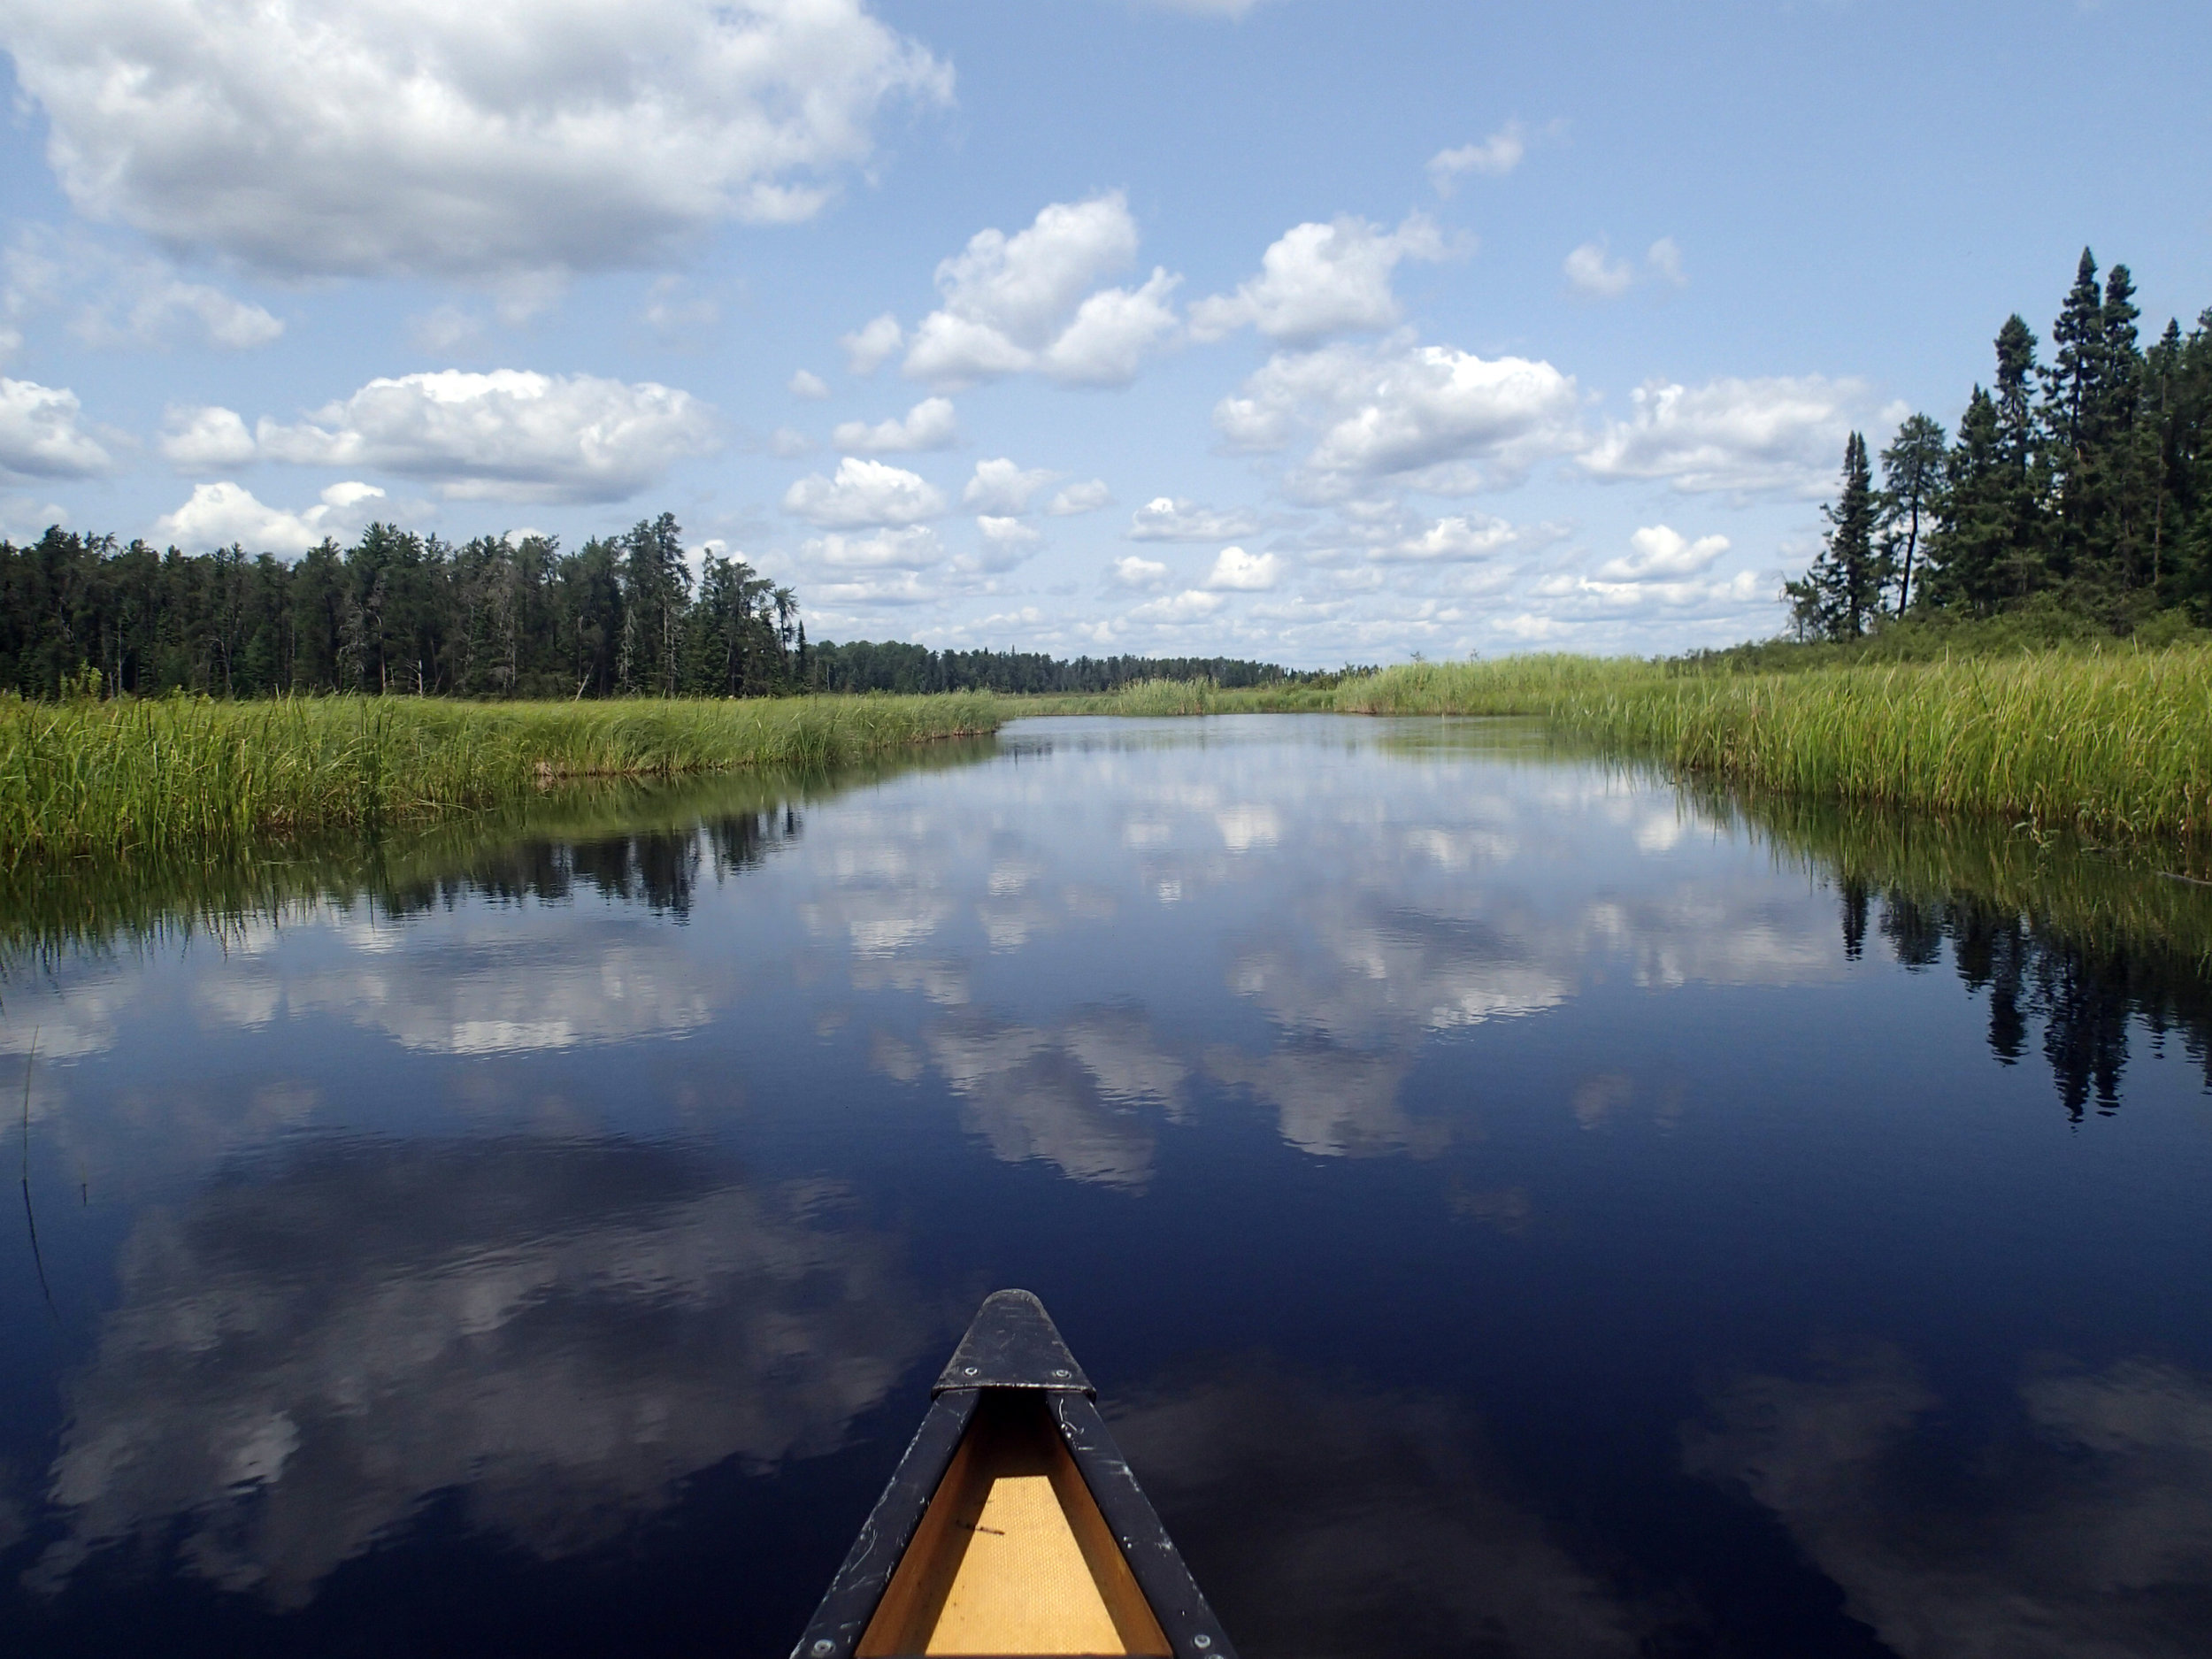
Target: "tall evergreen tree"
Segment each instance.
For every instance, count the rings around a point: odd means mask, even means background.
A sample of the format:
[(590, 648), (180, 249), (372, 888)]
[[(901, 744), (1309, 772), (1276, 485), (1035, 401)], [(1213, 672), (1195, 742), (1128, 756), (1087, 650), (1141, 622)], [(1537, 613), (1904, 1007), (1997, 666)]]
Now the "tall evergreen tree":
[(1940, 511), (1928, 546), (1928, 569), (1921, 588), (1924, 604), (1989, 615), (2008, 597), (2013, 543), (2013, 484), (1997, 403), (1978, 385), (1973, 390), (1955, 441), (1947, 455)]
[(2097, 280), (2098, 268), (2091, 249), (2084, 248), (2075, 277), (2052, 331), (2053, 362), (2044, 375), (2044, 404), (2057, 466), (2063, 470), (2082, 442), (2087, 425), (2096, 419), (2105, 345), (2102, 296)]
[(1935, 523), (1944, 487), (1947, 436), (1942, 425), (1925, 414), (1914, 414), (1902, 422), (1891, 443), (1881, 453), (1883, 484), (1878, 503), (1878, 518), (1885, 553), (1898, 572), (1896, 613), (1903, 616), (1911, 601), (1916, 562), (1926, 534)]
[(1891, 579), (1888, 563), (1876, 541), (1878, 506), (1863, 435), (1855, 431), (1847, 438), (1838, 499), (1822, 510), (1830, 526), (1822, 551), (1802, 580), (1785, 585), (1799, 633), (1838, 640), (1859, 639), (1882, 608), (1882, 597)]
[(2139, 346), (2133, 284), (2127, 265), (2116, 263), (2108, 274), (2101, 311), (2101, 343), (2093, 418), (2085, 435), (2079, 561), (2087, 567), (2085, 574), (2110, 594), (2125, 596), (2151, 583), (2150, 520), (2154, 488), (2153, 449), (2140, 431), (2146, 365)]
[(2041, 585), (2045, 573), (2042, 503), (2047, 464), (2032, 395), (2038, 372), (2038, 339), (2016, 312), (2001, 326), (1995, 342), (1997, 361), (1993, 398), (1997, 418), (2006, 540), (2001, 560), (2004, 582), (2012, 597), (2024, 597)]

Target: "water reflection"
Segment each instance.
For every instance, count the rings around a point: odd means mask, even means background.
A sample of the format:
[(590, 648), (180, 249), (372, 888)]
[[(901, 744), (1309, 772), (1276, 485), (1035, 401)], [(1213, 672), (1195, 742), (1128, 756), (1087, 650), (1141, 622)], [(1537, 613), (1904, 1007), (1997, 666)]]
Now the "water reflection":
[[(715, 1564), (667, 1605), (695, 1634), (757, 1608), (772, 1649), (841, 1554), (913, 1422), (918, 1385), (982, 1287), (1035, 1281), (1118, 1401), (1132, 1450), (1249, 1654), (1759, 1652), (1997, 1651), (2030, 1626), (2086, 1650), (2166, 1655), (2202, 1608), (2211, 1496), (2199, 1202), (2212, 1164), (2198, 1093), (2212, 1019), (2212, 895), (2103, 854), (1964, 826), (1727, 797), (1560, 754), (1515, 723), (1237, 720), (1040, 724), (855, 781), (744, 779), (548, 804), (549, 820), (296, 856), (178, 887), (94, 872), (74, 896), (0, 890), (0, 1054), (40, 1053), (18, 1133), (58, 1315), (48, 1315), (26, 1249), (0, 1261), (0, 1618), (42, 1619), (47, 1650), (99, 1648), (75, 1621), (134, 1569), (169, 1596), (138, 1647), (190, 1647), (206, 1606), (252, 1610), (274, 1652), (370, 1577), (406, 1627), (421, 1624), (399, 1559), (442, 1558), (495, 1606), (541, 1563), (608, 1572), (610, 1605), (651, 1599), (669, 1553), (722, 1564), (731, 1515), (751, 1516), (749, 1578)], [(1768, 1361), (1838, 1327), (1890, 1337), (1807, 1370)], [(1283, 1356), (1226, 1371), (1194, 1357), (1226, 1349)], [(2046, 1076), (2091, 1133), (2065, 1134)], [(1958, 1379), (1962, 1349), (2004, 1382)]]
[(2102, 1115), (2117, 1109), (2136, 1030), (2161, 1043), (2172, 1035), (2212, 1085), (2212, 889), (2166, 872), (2159, 851), (2127, 856), (1978, 823), (1932, 820), (1890, 812), (1786, 801), (1744, 801), (1702, 795), (1705, 810), (1741, 820), (1835, 886), (1845, 958), (1858, 961), (1876, 939), (1898, 964), (1914, 972), (1938, 967), (1947, 947), (1960, 981), (1987, 1002), (1987, 1044), (1999, 1061), (2011, 1065), (2039, 1047), (2069, 1116), (2079, 1121), (2092, 1101)]
[(1330, 1385), (1258, 1363), (1191, 1384), (1157, 1388), (1112, 1414), (1113, 1431), (1241, 1649), (1256, 1654), (1526, 1655), (1526, 1659), (1602, 1659), (1646, 1652), (1674, 1620), (1662, 1606), (1630, 1595), (1578, 1559), (1555, 1527), (1512, 1493), (1478, 1419), (1449, 1396)]
[(1944, 1399), (1895, 1344), (1867, 1343), (1824, 1356), (1809, 1376), (1746, 1375), (1718, 1391), (1711, 1421), (1685, 1432), (1685, 1463), (1694, 1474), (1737, 1486), (1776, 1515), (1806, 1554), (1847, 1594), (1850, 1610), (1904, 1659), (1949, 1655), (2173, 1656), (2201, 1654), (2212, 1625), (2212, 1378), (2149, 1359), (2125, 1359), (2093, 1371), (2044, 1359), (2018, 1380), (2013, 1409), (1988, 1438), (1943, 1430)]
[(104, 1319), (94, 1358), (70, 1390), (71, 1421), (47, 1484), (65, 1530), (32, 1571), (35, 1584), (54, 1590), (99, 1546), (171, 1535), (181, 1571), (288, 1607), (304, 1603), (324, 1576), (450, 1489), (470, 1523), (549, 1557), (601, 1540), (669, 1502), (686, 1476), (733, 1457), (756, 1466), (831, 1448), (939, 1334), (933, 1304), (906, 1275), (896, 1243), (841, 1215), (847, 1195), (818, 1183), (763, 1187), (673, 1147), (507, 1141), (323, 1145), (215, 1185), (179, 1212), (150, 1211), (134, 1225), (119, 1260), (119, 1304)]
[[(1186, 1075), (1182, 1064), (1159, 1049), (1143, 1017), (1130, 1009), (1082, 1010), (1057, 1030), (1047, 1033), (972, 1013), (938, 1021), (926, 1033), (927, 1059), (962, 1098), (962, 1125), (1006, 1163), (1043, 1160), (1071, 1179), (1140, 1193), (1149, 1183), (1155, 1144), (1152, 1119), (1159, 1114), (1173, 1118)], [(908, 1083), (922, 1075), (922, 1062), (910, 1048), (887, 1035), (878, 1037), (875, 1063), (888, 1075)]]
[(664, 782), (590, 781), (505, 810), (367, 839), (347, 836), (278, 842), (229, 858), (0, 863), (0, 982), (58, 965), (81, 953), (173, 945), (204, 934), (223, 942), (242, 924), (312, 916), (327, 910), (406, 916), (476, 896), (568, 902), (585, 886), (609, 899), (681, 914), (687, 910), (703, 868), (716, 880), (758, 865), (777, 845), (795, 839), (807, 807), (905, 774), (976, 764), (997, 752), (993, 738), (956, 740), (861, 758), (832, 774), (766, 770)]

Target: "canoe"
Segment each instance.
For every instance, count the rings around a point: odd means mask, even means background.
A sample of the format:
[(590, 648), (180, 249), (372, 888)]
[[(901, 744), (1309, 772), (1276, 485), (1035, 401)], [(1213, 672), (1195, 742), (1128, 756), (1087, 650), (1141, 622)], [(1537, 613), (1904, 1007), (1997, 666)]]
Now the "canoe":
[(933, 1386), (930, 1409), (793, 1653), (793, 1659), (906, 1659), (910, 1655), (1153, 1655), (1166, 1659), (1234, 1659), (1234, 1651), (1112, 1440), (1095, 1405), (1095, 1392), (1036, 1296), (1009, 1289), (988, 1296)]

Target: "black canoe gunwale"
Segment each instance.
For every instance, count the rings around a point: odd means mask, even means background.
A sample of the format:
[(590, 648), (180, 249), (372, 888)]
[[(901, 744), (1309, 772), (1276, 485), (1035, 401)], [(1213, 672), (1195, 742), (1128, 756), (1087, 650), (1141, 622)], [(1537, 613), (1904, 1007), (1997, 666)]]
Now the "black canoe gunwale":
[(1048, 1413), (1167, 1640), (1173, 1659), (1237, 1659), (1233, 1648), (1119, 1451), (1094, 1403), (1095, 1392), (1036, 1296), (1026, 1291), (1004, 1289), (987, 1297), (933, 1386), (930, 1408), (795, 1649), (790, 1659), (850, 1659), (910, 1543), (987, 1389), (1034, 1390), (1045, 1394)]

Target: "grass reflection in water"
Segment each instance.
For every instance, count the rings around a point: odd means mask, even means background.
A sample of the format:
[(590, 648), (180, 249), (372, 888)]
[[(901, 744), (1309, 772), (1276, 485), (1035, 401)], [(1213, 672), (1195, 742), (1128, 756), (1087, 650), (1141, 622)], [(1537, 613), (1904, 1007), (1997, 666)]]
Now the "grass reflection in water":
[(0, 978), (77, 951), (142, 948), (206, 935), (220, 941), (248, 923), (278, 923), (316, 906), (403, 916), (432, 908), (470, 890), (497, 898), (568, 899), (580, 883), (658, 910), (686, 911), (695, 882), (757, 864), (779, 841), (796, 834), (808, 805), (905, 773), (972, 765), (997, 753), (997, 740), (982, 736), (890, 751), (831, 771), (753, 771), (659, 782), (588, 780), (491, 814), (419, 830), (371, 836), (343, 834), (254, 842), (222, 856), (52, 859), (0, 867)]

